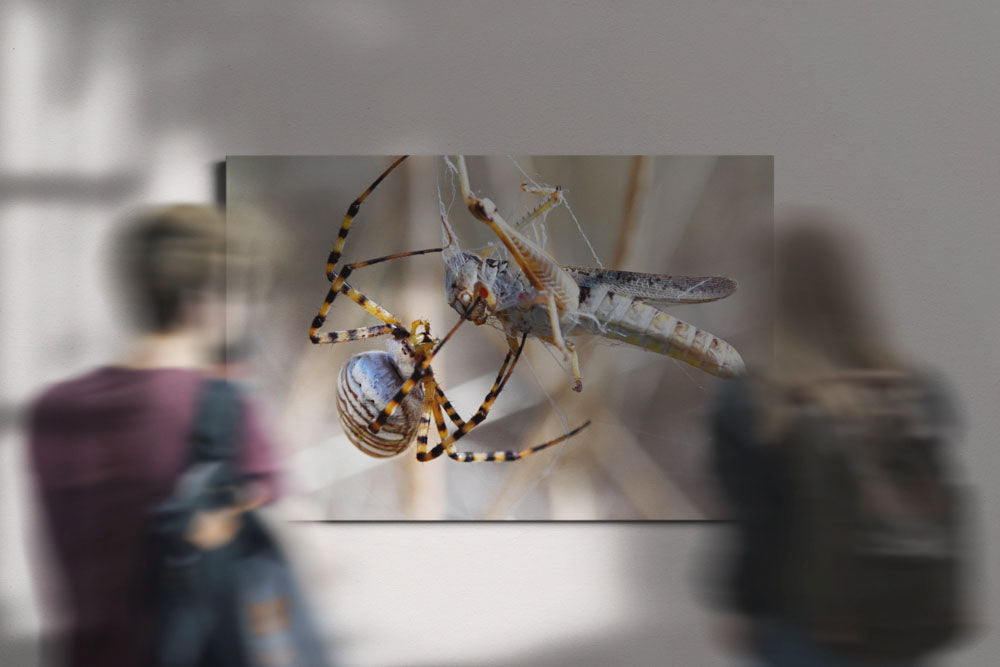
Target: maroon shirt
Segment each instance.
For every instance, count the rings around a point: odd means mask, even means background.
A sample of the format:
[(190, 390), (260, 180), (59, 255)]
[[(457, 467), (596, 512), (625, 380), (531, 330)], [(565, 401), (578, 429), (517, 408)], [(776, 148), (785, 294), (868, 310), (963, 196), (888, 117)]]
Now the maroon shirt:
[[(72, 665), (146, 665), (152, 639), (152, 612), (146, 597), (148, 590), (147, 518), (149, 510), (169, 496), (178, 477), (190, 461), (189, 437), (202, 379), (200, 372), (187, 369), (154, 369), (146, 370), (106, 367), (49, 388), (33, 406), (30, 430), (30, 452), (56, 563), (62, 568), (64, 597), (72, 618), (69, 647)], [(267, 487), (271, 499), (277, 496), (276, 469), (271, 443), (261, 427), (258, 414), (250, 403), (246, 406), (238, 462), (241, 471), (258, 479)]]

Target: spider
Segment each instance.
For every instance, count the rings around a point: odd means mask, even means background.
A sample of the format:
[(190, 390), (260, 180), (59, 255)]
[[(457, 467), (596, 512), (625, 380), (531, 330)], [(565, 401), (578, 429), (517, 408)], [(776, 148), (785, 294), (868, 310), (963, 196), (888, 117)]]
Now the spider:
[[(526, 336), (519, 341), (508, 336), (508, 351), (493, 385), (475, 414), (467, 421), (460, 417), (437, 382), (430, 362), (467, 318), (463, 315), (441, 341), (432, 338), (428, 321), (416, 319), (408, 329), (390, 312), (349, 285), (346, 280), (353, 270), (393, 259), (438, 252), (443, 248), (434, 248), (398, 253), (346, 265), (338, 272), (336, 268), (352, 223), (364, 201), (390, 172), (404, 160), (404, 155), (391, 165), (349, 207), (326, 265), (326, 274), (331, 286), (309, 330), (310, 341), (315, 344), (329, 344), (392, 335), (388, 352), (366, 352), (353, 355), (342, 369), (337, 382), (337, 409), (348, 439), (364, 453), (381, 458), (394, 456), (406, 450), (415, 438), (418, 442), (417, 460), (430, 461), (446, 451), (450, 458), (460, 462), (513, 461), (566, 440), (590, 424), (589, 420), (555, 439), (520, 451), (460, 452), (455, 443), (484, 421), (497, 397), (508, 381), (521, 355)], [(343, 294), (380, 320), (383, 324), (319, 334), (337, 294)], [(440, 441), (433, 449), (428, 450), (428, 437), (433, 417)], [(473, 308), (490, 295), (484, 287), (477, 292)], [(457, 429), (449, 435), (442, 411), (451, 419)]]

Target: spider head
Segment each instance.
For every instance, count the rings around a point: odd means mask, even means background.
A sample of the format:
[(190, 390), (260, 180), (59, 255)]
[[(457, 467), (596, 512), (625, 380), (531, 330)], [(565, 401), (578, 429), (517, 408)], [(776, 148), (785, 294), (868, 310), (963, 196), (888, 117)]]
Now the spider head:
[(422, 320), (415, 320), (411, 325), (409, 338), (407, 340), (407, 347), (415, 357), (422, 357), (430, 353), (437, 341), (431, 335), (429, 322)]
[(438, 340), (431, 335), (430, 324), (424, 320), (414, 320), (409, 330), (409, 335), (405, 335), (405, 330), (399, 330), (398, 334), (389, 339), (386, 344), (386, 349), (402, 376), (407, 378), (425, 357), (431, 353)]

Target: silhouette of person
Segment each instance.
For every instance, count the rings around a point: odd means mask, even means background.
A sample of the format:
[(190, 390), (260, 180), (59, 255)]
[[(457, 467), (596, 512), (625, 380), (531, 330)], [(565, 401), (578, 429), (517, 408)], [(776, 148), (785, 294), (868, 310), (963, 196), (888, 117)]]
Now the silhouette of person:
[(714, 469), (736, 525), (733, 551), (721, 574), (730, 617), (729, 636), (768, 665), (848, 666), (858, 664), (910, 665), (950, 639), (959, 631), (958, 561), (962, 555), (955, 496), (943, 463), (947, 453), (942, 445), (958, 420), (941, 383), (901, 361), (867, 297), (873, 284), (863, 280), (855, 248), (820, 214), (799, 215), (777, 235), (774, 313), (774, 358), (769, 367), (743, 381), (726, 383), (711, 418)]
[[(189, 436), (203, 379), (225, 373), (223, 350), (227, 301), (224, 289), (226, 265), (238, 261), (227, 241), (224, 215), (213, 206), (177, 205), (143, 212), (130, 221), (117, 246), (121, 282), (129, 295), (139, 327), (120, 360), (47, 388), (33, 404), (30, 420), (30, 454), (44, 519), (62, 584), (62, 602), (71, 619), (64, 649), (70, 665), (148, 665), (152, 657), (156, 621), (146, 576), (151, 557), (147, 537), (149, 511), (169, 496), (190, 458)], [(201, 513), (189, 525), (188, 540), (204, 549), (214, 548), (228, 541), (239, 528), (239, 512), (277, 497), (277, 469), (271, 441), (252, 401), (245, 401), (237, 467), (247, 479), (240, 506)]]

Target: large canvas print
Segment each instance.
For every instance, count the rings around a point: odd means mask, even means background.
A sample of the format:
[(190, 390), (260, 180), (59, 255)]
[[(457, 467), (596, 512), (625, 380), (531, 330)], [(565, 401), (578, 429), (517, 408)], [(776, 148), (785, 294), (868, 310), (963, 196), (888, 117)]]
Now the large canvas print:
[(772, 277), (773, 159), (768, 156), (407, 157), (231, 156), (226, 163), (226, 196), (229, 227), (258, 248), (251, 284), (232, 284), (231, 289), (250, 289), (262, 297), (252, 311), (229, 327), (230, 348), (246, 352), (283, 440), (294, 516), (311, 520), (702, 520), (720, 518), (713, 487), (706, 420), (722, 382), (735, 382), (770, 354), (767, 294)]

